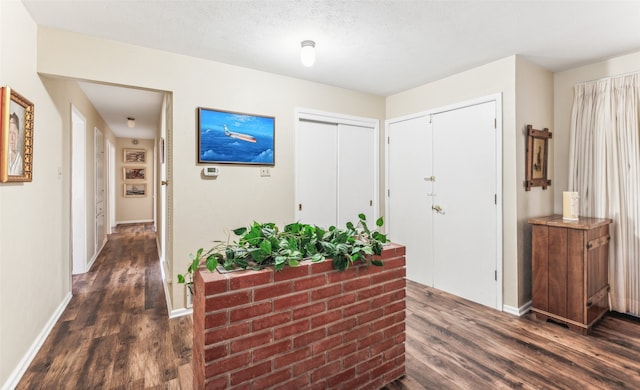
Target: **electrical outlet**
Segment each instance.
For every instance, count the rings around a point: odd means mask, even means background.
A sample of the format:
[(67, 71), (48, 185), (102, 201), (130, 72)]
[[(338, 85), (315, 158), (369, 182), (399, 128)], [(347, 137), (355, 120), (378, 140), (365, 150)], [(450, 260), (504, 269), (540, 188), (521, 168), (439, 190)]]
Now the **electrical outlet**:
[(270, 168), (268, 167), (261, 167), (260, 170), (260, 176), (263, 177), (269, 177), (270, 175)]

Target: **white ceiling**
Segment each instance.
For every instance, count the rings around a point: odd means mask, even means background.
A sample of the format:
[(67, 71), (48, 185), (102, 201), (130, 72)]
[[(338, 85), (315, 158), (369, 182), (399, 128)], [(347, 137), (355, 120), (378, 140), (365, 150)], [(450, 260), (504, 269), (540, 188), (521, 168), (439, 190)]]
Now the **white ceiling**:
[[(640, 1), (512, 1), (340, 0), (315, 1), (305, 0), (152, 0), (21, 0), (38, 24), (235, 65), (385, 96), (433, 81), (510, 55), (516, 54), (555, 72), (640, 50)], [(306, 39), (316, 40), (317, 62), (312, 68), (303, 67), (299, 60), (300, 42)]]
[[(99, 112), (102, 117), (117, 137), (124, 138), (154, 139), (160, 126), (160, 119), (163, 96), (162, 92), (85, 82), (79, 82), (80, 87)], [(129, 128), (127, 124), (129, 116), (135, 119), (135, 128)]]

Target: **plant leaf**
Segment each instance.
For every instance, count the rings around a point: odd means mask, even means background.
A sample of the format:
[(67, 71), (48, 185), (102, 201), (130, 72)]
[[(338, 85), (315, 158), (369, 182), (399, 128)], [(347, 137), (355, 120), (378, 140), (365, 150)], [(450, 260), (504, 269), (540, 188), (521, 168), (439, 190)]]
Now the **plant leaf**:
[(240, 228), (234, 229), (233, 232), (235, 235), (240, 236), (246, 233), (247, 232), (247, 228), (246, 227), (242, 227)]
[(212, 272), (215, 270), (218, 265), (218, 261), (217, 256), (214, 255), (216, 254), (212, 254), (208, 256), (206, 260), (206, 266), (209, 271)]

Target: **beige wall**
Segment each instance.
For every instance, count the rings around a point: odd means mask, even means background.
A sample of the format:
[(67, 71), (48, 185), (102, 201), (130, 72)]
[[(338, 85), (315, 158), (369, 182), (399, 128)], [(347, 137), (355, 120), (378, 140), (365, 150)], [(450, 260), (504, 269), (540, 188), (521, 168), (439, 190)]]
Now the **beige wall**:
[[(227, 239), (226, 233), (231, 229), (249, 224), (254, 220), (275, 222), (281, 224), (291, 222), (294, 217), (294, 152), (293, 147), (294, 111), (297, 106), (364, 117), (384, 119), (384, 98), (324, 85), (164, 52), (41, 27), (39, 35), (38, 56), (38, 71), (48, 74), (157, 89), (172, 92), (173, 115), (168, 144), (171, 174), (169, 178), (172, 210), (172, 229), (166, 233), (172, 240), (172, 251), (167, 253), (173, 280), (186, 269), (188, 255), (202, 246), (209, 247), (213, 239)], [(203, 180), (201, 176), (202, 167), (196, 164), (196, 110), (199, 106), (274, 116), (276, 120), (275, 154), (276, 164), (271, 170), (271, 178), (261, 178), (258, 167), (221, 165), (221, 173), (216, 180)], [(172, 284), (173, 309), (184, 307), (184, 285)]]
[[(553, 175), (554, 162), (553, 157), (554, 144), (557, 131), (553, 123), (553, 77), (552, 73), (517, 56), (516, 63), (516, 149), (517, 155), (515, 163), (516, 171), (517, 221), (517, 263), (518, 303), (519, 307), (531, 300), (531, 228), (527, 221), (532, 217), (553, 214), (553, 195), (556, 185)], [(524, 183), (525, 179), (526, 141), (526, 127), (529, 123), (536, 129), (549, 128), (553, 135), (549, 144), (548, 177), (552, 182), (551, 186), (544, 190), (540, 187), (534, 187), (529, 191), (525, 191)]]
[(47, 326), (49, 320), (70, 296), (71, 291), (70, 278), (68, 197), (64, 195), (63, 183), (68, 179), (64, 167), (63, 148), (62, 119), (36, 72), (36, 57), (37, 27), (21, 3), (17, 1), (0, 1), (0, 84), (9, 86), (34, 103), (33, 181), (25, 183), (0, 184), (0, 385), (5, 385), (16, 379), (16, 367)]
[[(116, 146), (116, 181), (115, 201), (116, 209), (116, 223), (152, 222), (154, 214), (153, 207), (153, 201), (155, 189), (154, 184), (154, 140), (139, 139), (137, 144), (133, 144), (133, 139), (129, 138), (118, 138)], [(124, 163), (124, 149), (140, 149), (146, 151), (146, 162), (143, 164)], [(143, 197), (125, 197), (123, 183), (138, 184), (146, 183), (146, 195)], [(123, 167), (140, 168), (146, 168), (146, 180), (125, 181), (123, 175)]]
[(556, 213), (562, 213), (562, 192), (568, 189), (569, 145), (569, 135), (571, 120), (571, 113), (573, 101), (573, 85), (583, 82), (634, 72), (640, 72), (640, 51), (632, 54), (621, 56), (597, 63), (554, 74), (554, 127), (556, 131), (553, 135), (555, 147), (554, 153), (555, 163), (555, 174), (554, 208)]

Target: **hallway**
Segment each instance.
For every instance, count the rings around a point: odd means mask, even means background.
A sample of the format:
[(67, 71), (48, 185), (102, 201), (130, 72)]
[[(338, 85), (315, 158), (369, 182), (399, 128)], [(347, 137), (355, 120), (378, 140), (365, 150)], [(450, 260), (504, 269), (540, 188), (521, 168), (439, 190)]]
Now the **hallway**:
[(109, 235), (109, 239), (89, 273), (73, 276), (73, 298), (22, 378), (16, 389), (187, 389), (192, 387), (191, 351), (192, 339), (192, 321), (190, 315), (169, 320), (166, 307), (156, 247), (155, 233), (151, 224), (119, 225), (116, 233)]

